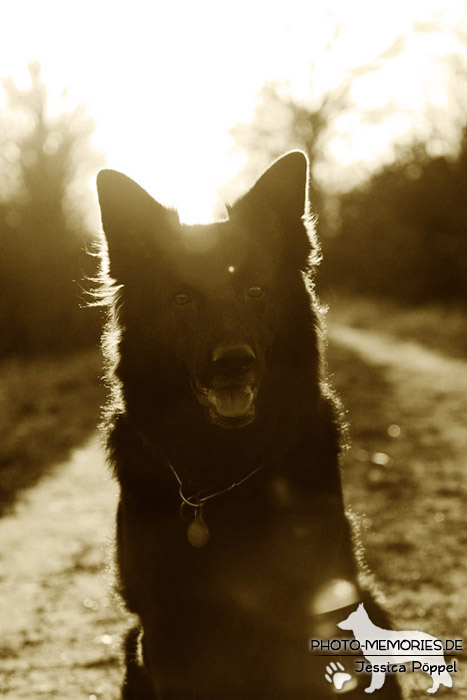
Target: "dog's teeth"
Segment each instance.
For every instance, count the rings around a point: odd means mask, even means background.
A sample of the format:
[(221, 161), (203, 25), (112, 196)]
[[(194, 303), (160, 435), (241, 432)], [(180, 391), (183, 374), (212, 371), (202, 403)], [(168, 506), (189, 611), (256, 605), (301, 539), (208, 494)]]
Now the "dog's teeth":
[(226, 418), (235, 418), (243, 416), (247, 413), (251, 406), (254, 396), (251, 387), (238, 387), (233, 388), (210, 390), (208, 396), (209, 400), (212, 404), (219, 415)]

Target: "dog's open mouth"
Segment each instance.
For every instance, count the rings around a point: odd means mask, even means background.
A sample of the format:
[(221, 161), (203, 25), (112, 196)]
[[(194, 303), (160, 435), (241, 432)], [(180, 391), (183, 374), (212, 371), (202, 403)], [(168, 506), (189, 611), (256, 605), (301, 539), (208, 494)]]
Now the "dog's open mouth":
[(197, 396), (201, 404), (209, 409), (210, 418), (212, 422), (222, 427), (231, 428), (236, 428), (243, 427), (254, 421), (255, 417), (255, 401), (257, 393), (257, 389), (252, 385), (248, 384), (229, 384), (221, 386), (216, 386), (208, 388), (197, 385), (196, 390)]

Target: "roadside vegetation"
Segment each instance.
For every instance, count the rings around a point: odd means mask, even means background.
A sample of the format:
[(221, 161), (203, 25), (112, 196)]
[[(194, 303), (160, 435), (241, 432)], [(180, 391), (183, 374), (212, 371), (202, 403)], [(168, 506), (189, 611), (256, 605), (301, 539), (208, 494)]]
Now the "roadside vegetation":
[(325, 291), (323, 295), (324, 302), (329, 305), (328, 321), (347, 325), (353, 328), (374, 330), (406, 341), (417, 342), (427, 348), (453, 358), (467, 358), (467, 304), (441, 304), (427, 303), (420, 305), (403, 305), (392, 300), (358, 296), (347, 296), (338, 293), (330, 294)]
[(35, 358), (11, 358), (0, 364), (0, 516), (12, 504), (21, 490), (34, 484), (43, 473), (68, 456), (72, 448), (81, 445), (96, 428), (99, 421), (100, 409), (105, 393), (101, 377), (101, 358), (98, 348), (71, 355)]
[(38, 62), (29, 65), (30, 86), (21, 90), (10, 78), (2, 82), (6, 108), (0, 112), (0, 516), (22, 489), (31, 485), (56, 462), (66, 458), (72, 448), (82, 443), (97, 425), (104, 392), (100, 381), (101, 361), (98, 349), (101, 317), (99, 308), (87, 308), (86, 279), (96, 274), (96, 258), (90, 255), (94, 239), (86, 218), (84, 183), (101, 162), (101, 156), (92, 149), (93, 122), (79, 106), (54, 116), (50, 113), (47, 92)]

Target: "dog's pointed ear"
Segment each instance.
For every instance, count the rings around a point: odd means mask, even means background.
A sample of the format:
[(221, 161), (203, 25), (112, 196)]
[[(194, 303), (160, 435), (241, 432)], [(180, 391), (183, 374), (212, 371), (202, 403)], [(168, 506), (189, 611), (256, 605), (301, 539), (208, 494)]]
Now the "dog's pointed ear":
[(250, 191), (234, 204), (230, 211), (232, 215), (238, 214), (244, 219), (253, 221), (255, 230), (267, 227), (272, 215), (276, 224), (276, 228), (281, 241), (281, 248), (284, 254), (293, 257), (294, 264), (302, 269), (306, 269), (311, 253), (317, 248), (314, 233), (314, 221), (310, 211), (308, 191), (309, 187), (309, 165), (307, 156), (301, 151), (292, 151), (275, 161), (260, 177)]
[(307, 157), (304, 152), (296, 150), (289, 153), (276, 160), (259, 178), (251, 191), (251, 196), (258, 196), (264, 200), (268, 201), (269, 205), (283, 215), (285, 221), (289, 219), (299, 219), (308, 214), (309, 205), (308, 198), (308, 192), (309, 166)]
[(97, 177), (97, 188), (103, 228), (107, 242), (109, 258), (109, 270), (112, 277), (119, 282), (125, 282), (127, 278), (142, 261), (142, 258), (150, 256), (151, 248), (160, 231), (170, 229), (175, 214), (161, 205), (133, 180), (121, 173), (113, 170), (101, 170)]

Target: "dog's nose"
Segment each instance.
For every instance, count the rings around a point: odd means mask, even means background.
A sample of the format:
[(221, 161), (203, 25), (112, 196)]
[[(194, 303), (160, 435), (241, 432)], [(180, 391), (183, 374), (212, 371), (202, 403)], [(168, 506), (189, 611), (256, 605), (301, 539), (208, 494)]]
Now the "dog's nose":
[(223, 374), (232, 374), (246, 372), (250, 369), (256, 360), (256, 356), (252, 348), (246, 344), (238, 344), (236, 345), (221, 345), (216, 347), (213, 352), (212, 357), (213, 364), (216, 372)]

